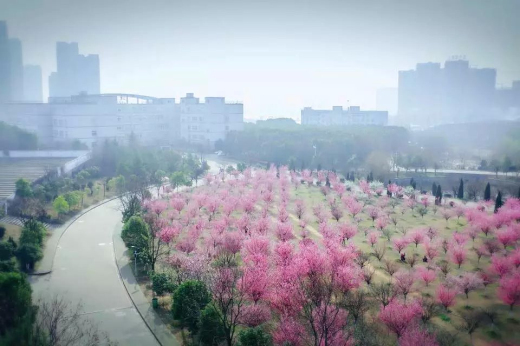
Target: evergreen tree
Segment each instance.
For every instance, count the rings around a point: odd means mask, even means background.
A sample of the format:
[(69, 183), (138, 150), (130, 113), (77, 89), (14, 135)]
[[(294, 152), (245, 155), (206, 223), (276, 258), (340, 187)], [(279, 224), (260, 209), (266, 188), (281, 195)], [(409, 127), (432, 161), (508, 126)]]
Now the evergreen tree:
[(491, 198), (490, 183), (488, 182), (485, 188), (484, 195), (484, 199), (485, 201), (489, 201)]
[(330, 181), (328, 175), (326, 178), (326, 184), (325, 182), (326, 187), (330, 188), (331, 184), (330, 186)]
[(520, 199), (520, 186), (519, 188), (517, 198)]
[(464, 184), (462, 179), (461, 177), (460, 181), (457, 197), (457, 198), (462, 199), (464, 198)]
[(371, 172), (369, 173), (370, 181), (371, 182), (373, 182), (374, 178), (373, 177), (373, 172)]
[(495, 203), (495, 207), (494, 212), (496, 213), (500, 207), (502, 207), (503, 204), (501, 192), (499, 191), (497, 195)]
[(438, 198), (439, 202), (439, 204), (442, 200), (442, 191), (440, 183), (439, 185), (437, 185), (436, 197)]
[(433, 181), (432, 188), (432, 195), (435, 196), (436, 196), (437, 190), (437, 184), (434, 182)]

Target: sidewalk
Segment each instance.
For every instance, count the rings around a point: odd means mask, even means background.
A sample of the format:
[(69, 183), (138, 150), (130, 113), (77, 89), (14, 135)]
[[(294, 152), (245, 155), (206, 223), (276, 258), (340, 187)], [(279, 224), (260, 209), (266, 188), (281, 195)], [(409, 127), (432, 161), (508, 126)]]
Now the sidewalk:
[(113, 244), (116, 264), (118, 268), (121, 279), (129, 296), (137, 310), (158, 342), (162, 345), (180, 346), (179, 342), (156, 313), (142, 291), (134, 275), (131, 267), (133, 262), (127, 254), (129, 252), (120, 236), (121, 230), (121, 224), (113, 231)]
[(70, 226), (78, 219), (86, 213), (100, 206), (113, 200), (119, 197), (114, 197), (112, 198), (106, 199), (83, 210), (78, 214), (64, 224), (60, 226), (55, 228), (51, 231), (51, 236), (47, 240), (44, 247), (43, 252), (43, 259), (37, 264), (37, 268), (32, 272), (28, 273), (28, 275), (44, 275), (48, 274), (52, 272), (53, 265), (55, 256), (60, 239)]

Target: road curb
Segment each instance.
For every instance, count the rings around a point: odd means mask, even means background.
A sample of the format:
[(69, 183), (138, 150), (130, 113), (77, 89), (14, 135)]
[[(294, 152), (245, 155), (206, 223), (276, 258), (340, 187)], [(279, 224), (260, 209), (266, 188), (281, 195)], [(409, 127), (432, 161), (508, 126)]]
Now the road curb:
[[(130, 291), (127, 280), (123, 278), (121, 271), (123, 266), (131, 264), (131, 260), (126, 263), (122, 263), (118, 258), (123, 257), (129, 258), (126, 253), (128, 249), (123, 243), (122, 239), (120, 239), (121, 227), (115, 227), (112, 237), (112, 241), (114, 253), (114, 261), (118, 270), (119, 277), (132, 304), (160, 346), (164, 346), (168, 345), (175, 346), (180, 346), (180, 344), (174, 335), (170, 331), (154, 310), (150, 310), (151, 303), (146, 298), (130, 267), (126, 275), (131, 277), (136, 282), (137, 288), (142, 296), (143, 302), (138, 305), (135, 298)], [(150, 312), (154, 316), (150, 316), (144, 311), (143, 313), (143, 303), (147, 306), (147, 311)], [(118, 250), (116, 246), (116, 241), (124, 249), (124, 251)], [(156, 325), (155, 329), (151, 326)]]
[(53, 252), (51, 264), (49, 269), (47, 269), (31, 272), (26, 273), (31, 276), (41, 276), (49, 274), (52, 272), (55, 258), (58, 246), (62, 237), (67, 231), (71, 225), (81, 217), (87, 213), (95, 209), (100, 206), (119, 198), (119, 195), (102, 201), (82, 211), (77, 215), (72, 218), (72, 219), (68, 221), (65, 227), (59, 237), (54, 247)]

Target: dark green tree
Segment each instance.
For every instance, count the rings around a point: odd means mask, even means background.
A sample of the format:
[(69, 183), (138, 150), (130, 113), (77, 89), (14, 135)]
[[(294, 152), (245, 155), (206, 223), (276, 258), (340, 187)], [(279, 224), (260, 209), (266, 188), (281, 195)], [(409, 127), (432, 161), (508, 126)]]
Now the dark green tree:
[(40, 222), (33, 219), (28, 219), (24, 224), (19, 241), (20, 245), (25, 244), (33, 244), (39, 247), (43, 246), (43, 242), (46, 232), (45, 226)]
[(36, 244), (26, 243), (20, 245), (16, 252), (18, 260), (19, 259), (21, 266), (27, 270), (30, 270), (34, 268), (35, 263), (43, 258), (43, 254), (40, 246)]
[(437, 190), (437, 184), (434, 182), (433, 181), (432, 188), (432, 195), (435, 196), (436, 196)]
[(238, 335), (238, 346), (272, 346), (272, 339), (270, 334), (265, 332), (261, 327), (256, 327), (254, 328), (250, 328), (240, 331)]
[(520, 199), (520, 188), (519, 186), (518, 195), (517, 193), (517, 198)]
[(484, 193), (484, 199), (485, 201), (489, 201), (491, 198), (491, 193), (490, 184), (489, 181), (486, 185)]
[(457, 196), (458, 199), (463, 199), (464, 197), (464, 184), (462, 178), (460, 180)]
[(32, 197), (33, 193), (30, 182), (25, 179), (21, 178), (16, 181), (15, 186), (16, 188), (15, 193), (17, 197), (24, 198), (28, 198)]
[(494, 212), (497, 213), (500, 207), (501, 208), (503, 204), (502, 198), (502, 195), (500, 191), (499, 191), (496, 198)]
[(166, 293), (172, 293), (174, 290), (174, 285), (171, 281), (169, 277), (164, 273), (153, 273), (151, 276), (152, 284), (152, 288), (156, 295), (161, 296), (165, 294)]
[(8, 242), (4, 241), (5, 242), (0, 242), (0, 272), (11, 272), (16, 271), (16, 268), (17, 264), (15, 259), (14, 258), (14, 252), (15, 250), (12, 244)]
[(127, 247), (135, 247), (139, 253), (140, 252), (147, 247), (149, 234), (148, 230), (148, 226), (140, 216), (131, 216), (124, 225), (121, 233), (121, 237), (125, 243)]
[[(35, 309), (32, 304), (32, 297), (31, 299), (32, 290), (23, 273), (15, 272), (0, 273), (0, 345), (28, 345), (25, 341), (31, 333), (35, 315)], [(15, 339), (17, 337), (21, 339), (16, 343), (4, 342)]]
[(208, 305), (201, 311), (199, 325), (199, 340), (202, 345), (217, 346), (221, 344), (226, 338), (224, 328), (221, 321), (220, 313), (219, 313), (212, 304)]
[(438, 184), (437, 187), (436, 198), (438, 199), (439, 203), (442, 201), (442, 189), (440, 184)]
[(187, 327), (190, 332), (194, 335), (198, 330), (198, 328), (201, 312), (211, 300), (211, 295), (203, 282), (197, 281), (185, 281), (177, 288), (173, 296), (172, 311), (173, 318), (179, 320), (183, 327)]

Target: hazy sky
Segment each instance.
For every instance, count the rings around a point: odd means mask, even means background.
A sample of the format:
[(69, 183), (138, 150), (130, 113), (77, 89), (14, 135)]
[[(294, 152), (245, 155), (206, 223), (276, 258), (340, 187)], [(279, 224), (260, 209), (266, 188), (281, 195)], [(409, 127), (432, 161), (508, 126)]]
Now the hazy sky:
[(162, 0), (0, 0), (0, 20), (7, 20), (11, 36), (22, 39), (25, 63), (42, 65), (44, 76), (44, 90), (47, 95), (47, 77), (55, 68), (55, 41), (78, 41), (81, 53), (99, 53), (101, 63), (101, 92), (122, 92), (164, 97), (179, 97), (190, 91), (200, 96), (224, 96), (229, 100), (244, 101), (245, 118), (280, 116), (298, 118), (302, 107), (329, 108), (334, 105), (359, 105), (365, 108), (374, 108), (377, 88), (397, 86), (397, 70), (414, 68), (416, 62), (443, 62), (452, 55), (465, 55), (473, 66), (498, 68), (498, 84), (510, 86), (511, 81), (520, 77), (520, 0), (293, 0)]

